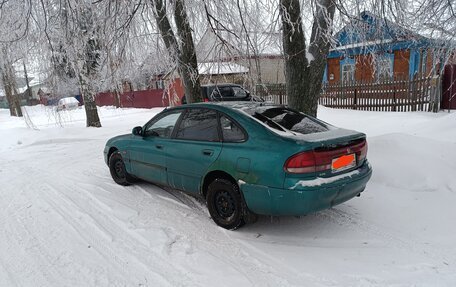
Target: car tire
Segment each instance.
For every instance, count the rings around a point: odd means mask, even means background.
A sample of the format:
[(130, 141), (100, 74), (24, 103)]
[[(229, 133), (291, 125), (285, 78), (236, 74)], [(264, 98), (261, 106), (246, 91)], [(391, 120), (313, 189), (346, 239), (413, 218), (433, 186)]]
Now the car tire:
[(123, 159), (119, 151), (117, 151), (113, 153), (112, 154), (109, 159), (109, 167), (110, 173), (113, 179), (117, 184), (125, 186), (129, 185), (136, 180), (129, 174), (127, 173)]
[(233, 230), (239, 228), (245, 224), (244, 217), (246, 208), (240, 193), (239, 188), (235, 183), (225, 179), (215, 179), (208, 187), (206, 199), (208, 209), (212, 219), (217, 225), (226, 229)]

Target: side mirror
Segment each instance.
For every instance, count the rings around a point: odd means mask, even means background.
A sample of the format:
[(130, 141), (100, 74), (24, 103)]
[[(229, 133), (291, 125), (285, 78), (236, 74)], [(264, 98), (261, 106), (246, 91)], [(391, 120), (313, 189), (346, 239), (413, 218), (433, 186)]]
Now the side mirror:
[(132, 134), (136, 136), (142, 136), (142, 127), (140, 126), (136, 126), (138, 127), (134, 127), (132, 130)]

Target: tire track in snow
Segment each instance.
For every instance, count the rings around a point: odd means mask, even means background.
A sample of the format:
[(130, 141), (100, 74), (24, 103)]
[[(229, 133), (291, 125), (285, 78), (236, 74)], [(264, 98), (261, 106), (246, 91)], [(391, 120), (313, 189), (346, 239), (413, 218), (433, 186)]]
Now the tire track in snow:
[[(126, 201), (135, 207), (139, 214), (145, 215), (147, 219), (155, 215), (149, 210), (153, 210), (153, 205), (158, 205), (166, 210), (167, 217), (177, 219), (175, 213), (182, 214), (186, 220), (190, 216), (190, 221), (185, 225), (176, 225), (180, 230), (170, 227), (165, 227), (161, 228), (168, 239), (163, 248), (164, 252), (169, 258), (173, 258), (181, 253), (196, 253), (197, 256), (204, 255), (208, 255), (234, 269), (246, 279), (250, 282), (248, 286), (289, 286), (289, 284), (266, 284), (272, 280), (269, 279), (260, 284), (255, 283), (259, 278), (251, 278), (259, 268), (252, 268), (251, 262), (239, 264), (239, 246), (234, 246), (230, 243), (226, 242), (221, 242), (220, 238), (214, 239), (213, 235), (224, 235), (220, 232), (220, 228), (216, 227), (203, 207), (192, 197), (175, 190), (170, 191), (175, 194), (170, 197), (166, 191), (151, 184), (149, 185), (155, 189), (150, 191), (146, 184), (134, 185), (126, 188), (140, 191), (149, 200), (140, 200), (136, 202), (130, 198)], [(190, 212), (182, 212), (176, 209), (168, 209), (168, 206), (162, 206), (164, 202), (179, 207), (184, 206)], [(229, 251), (224, 252), (221, 247), (227, 245), (231, 246)], [(216, 246), (218, 252), (214, 252), (212, 247)], [(191, 206), (184, 205), (187, 201)], [(195, 272), (199, 273), (202, 271), (198, 269)], [(138, 223), (130, 222), (134, 225), (138, 225)], [(268, 270), (265, 274), (272, 273)], [(157, 198), (162, 201), (157, 202)], [(142, 228), (148, 228), (147, 225)], [(245, 271), (250, 269), (251, 272)], [(193, 221), (197, 221), (195, 225)], [(241, 256), (245, 258), (249, 256)], [(189, 276), (195, 276), (190, 274)]]
[[(45, 200), (50, 204), (54, 211), (56, 211), (72, 228), (86, 244), (90, 244), (97, 253), (105, 259), (114, 270), (123, 275), (122, 278), (128, 278), (130, 275), (124, 272), (128, 267), (128, 262), (127, 262), (115, 254), (115, 252), (108, 247), (110, 238), (96, 229), (86, 220), (82, 224), (78, 221), (83, 221), (82, 218), (88, 216), (81, 212), (75, 207), (70, 205), (67, 200), (62, 197), (52, 186), (46, 184), (41, 187), (47, 196)], [(118, 264), (112, 264), (111, 260), (112, 260)], [(97, 238), (96, 233), (101, 236)]]
[[(258, 259), (235, 239), (230, 236), (230, 233), (236, 231), (227, 231), (215, 225), (205, 207), (195, 198), (182, 192), (168, 188), (164, 190), (172, 195), (165, 202), (174, 201), (174, 205), (179, 206), (183, 204), (190, 209), (191, 223), (179, 227), (181, 232), (171, 229), (167, 229), (166, 231), (170, 240), (166, 249), (170, 256), (173, 257), (172, 250), (173, 246), (180, 243), (180, 239), (184, 238), (192, 244), (192, 249), (196, 249), (196, 252), (207, 254), (221, 262), (233, 268), (247, 280), (249, 281), (249, 286), (300, 286), (292, 284), (287, 276), (291, 275), (288, 271), (283, 275), (270, 265), (268, 260), (262, 261)], [(163, 197), (160, 193), (163, 189), (155, 190), (156, 186), (151, 184), (149, 185), (155, 189), (150, 191), (147, 184), (134, 185), (130, 188), (140, 191), (152, 199), (158, 198), (163, 199)], [(317, 282), (321, 281), (307, 274), (293, 272), (295, 282), (312, 282), (313, 285), (318, 286)], [(142, 200), (140, 205), (136, 206), (141, 214), (146, 211), (150, 203)], [(176, 210), (169, 210), (170, 214)], [(284, 269), (289, 270), (283, 267), (279, 268)]]
[(14, 277), (11, 273), (9, 269), (8, 261), (4, 261), (0, 255), (0, 268), (1, 266), (3, 273), (7, 276), (0, 276), (0, 286), (18, 286), (18, 284)]
[[(32, 229), (35, 227), (36, 221), (32, 216), (29, 210), (32, 204), (25, 203), (18, 209), (14, 204), (17, 199), (26, 198), (26, 202), (38, 202), (36, 193), (30, 192), (37, 189), (30, 180), (24, 181), (20, 179), (23, 173), (30, 174), (31, 170), (30, 166), (17, 170), (12, 168), (8, 171), (15, 174), (14, 180), (8, 183), (16, 190), (20, 190), (20, 193), (14, 193), (5, 209), (1, 210), (6, 214), (1, 220), (4, 229), (2, 237), (5, 237), (5, 245), (7, 251), (16, 250), (15, 256), (6, 256), (2, 259), (3, 265), (10, 275), (12, 270), (19, 270), (22, 275), (20, 279), (13, 278), (15, 285), (23, 285), (18, 283), (33, 277), (33, 283), (40, 285), (45, 285), (50, 282), (54, 282), (62, 276), (57, 270), (50, 268), (43, 271), (42, 266), (52, 266), (53, 262), (51, 254), (43, 247), (48, 244), (43, 239), (35, 235)], [(26, 263), (17, 258), (27, 258)], [(11, 190), (5, 190), (10, 193), (15, 191)], [(29, 259), (33, 262), (31, 265)]]
[[(151, 212), (151, 206), (158, 204), (158, 205), (169, 204), (179, 207), (183, 206), (189, 211), (183, 212), (176, 209), (167, 209), (168, 206), (160, 206), (165, 209), (170, 218), (177, 218), (175, 214), (177, 212), (186, 219), (190, 216), (190, 221), (185, 225), (178, 225), (179, 231), (169, 227), (162, 228), (168, 239), (162, 250), (172, 259), (175, 255), (174, 246), (188, 243), (191, 245), (190, 249), (194, 250), (199, 255), (208, 255), (219, 262), (223, 262), (235, 270), (250, 282), (248, 286), (269, 286), (266, 284), (255, 284), (255, 279), (251, 280), (251, 272), (247, 272), (248, 268), (239, 267), (239, 258), (236, 256), (232, 257), (231, 254), (239, 254), (232, 250), (226, 252), (221, 252), (222, 246), (226, 245), (226, 242), (222, 242), (218, 239), (214, 239), (212, 235), (222, 235), (219, 228), (212, 222), (204, 208), (194, 201), (194, 198), (179, 191), (171, 189), (168, 191), (149, 183), (142, 183), (139, 185), (134, 185), (127, 188), (139, 191), (146, 196), (148, 200), (140, 200), (139, 202), (133, 203), (139, 214), (145, 215), (145, 217), (154, 216)], [(217, 245), (217, 253), (211, 247)], [(196, 269), (198, 273), (202, 270)], [(157, 198), (162, 202), (157, 202)], [(238, 247), (233, 248), (237, 251)], [(142, 228), (148, 228), (147, 225)], [(224, 254), (230, 254), (228, 257)], [(285, 286), (279, 285), (273, 284), (276, 286)], [(139, 224), (131, 222), (135, 225)], [(189, 206), (185, 203), (189, 203)]]
[[(303, 274), (303, 272), (296, 272), (288, 267), (284, 268), (281, 263), (276, 262), (276, 267), (272, 267), (270, 263), (276, 261), (267, 256), (252, 256), (252, 253), (248, 250), (241, 247), (249, 247), (238, 240), (232, 237), (231, 233), (237, 231), (229, 231), (216, 227), (209, 214), (205, 205), (197, 199), (182, 192), (169, 188), (165, 188), (166, 191), (174, 196), (181, 202), (187, 205), (199, 214), (204, 216), (209, 221), (208, 224), (222, 232), (225, 236), (226, 241), (222, 245), (226, 246), (227, 251), (221, 253), (235, 255), (230, 258), (223, 256), (217, 257), (221, 260), (229, 260), (229, 265), (241, 265), (236, 269), (249, 279), (252, 286), (298, 286), (302, 284), (295, 285), (290, 282), (290, 273), (286, 271), (287, 276), (278, 275), (277, 269), (282, 269), (281, 272), (285, 269), (292, 272), (297, 277), (292, 279), (295, 281), (311, 281), (313, 286), (320, 286), (317, 282), (322, 281), (308, 274)], [(250, 278), (252, 274), (258, 275), (258, 272), (268, 279), (263, 282), (256, 282), (258, 278)], [(210, 234), (213, 232), (209, 228), (202, 234)], [(263, 254), (259, 254), (257, 249), (254, 254), (259, 255), (265, 255)], [(260, 260), (261, 257), (266, 260), (264, 261)], [(195, 240), (200, 240), (199, 238), (195, 238)], [(232, 252), (234, 249), (236, 252)], [(206, 236), (206, 241), (208, 237)]]
[[(146, 246), (144, 241), (140, 241), (136, 238), (126, 235), (126, 229), (118, 226), (119, 222), (114, 222), (105, 216), (98, 210), (91, 206), (91, 202), (84, 201), (79, 203), (59, 192), (51, 186), (48, 185), (48, 191), (52, 192), (48, 198), (53, 206), (59, 213), (75, 230), (86, 242), (90, 243), (99, 254), (109, 262), (114, 261), (118, 264), (110, 264), (125, 278), (131, 278), (132, 274), (127, 273), (126, 270), (131, 270), (130, 264), (137, 262), (135, 269), (139, 265), (144, 273), (152, 273), (153, 278), (149, 278), (148, 282), (150, 285), (152, 280), (156, 280), (157, 286), (178, 286), (185, 282), (191, 282), (190, 278), (182, 278), (183, 273), (172, 274), (176, 271), (176, 266), (169, 266), (164, 258), (156, 254), (151, 252), (150, 246)], [(138, 270), (134, 270), (135, 274), (134, 278), (142, 278), (144, 274)], [(75, 220), (75, 214), (69, 214), (70, 210), (78, 213), (79, 217), (83, 217), (85, 219)], [(147, 262), (142, 262), (139, 258), (144, 257), (144, 253), (149, 254)], [(116, 251), (126, 251), (118, 256)], [(81, 221), (89, 225), (84, 225), (77, 221)], [(158, 261), (162, 265), (155, 265)], [(151, 267), (155, 268), (160, 270), (152, 270)], [(95, 235), (100, 234), (101, 238)], [(115, 250), (110, 246), (115, 246)]]

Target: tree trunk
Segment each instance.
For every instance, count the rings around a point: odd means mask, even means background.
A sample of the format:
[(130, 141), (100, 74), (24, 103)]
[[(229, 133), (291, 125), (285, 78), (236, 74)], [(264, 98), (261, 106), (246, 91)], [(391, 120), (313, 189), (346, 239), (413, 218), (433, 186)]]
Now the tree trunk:
[(309, 101), (311, 102), (312, 110), (311, 114), (316, 116), (319, 96), (321, 91), (324, 72), (327, 62), (327, 57), (330, 46), (330, 33), (335, 10), (335, 3), (331, 0), (317, 0), (316, 13), (313, 24), (311, 38), (309, 48), (309, 54), (315, 59), (310, 63), (309, 70), (310, 79), (309, 92)]
[(99, 69), (100, 48), (97, 32), (96, 34), (97, 27), (93, 18), (93, 14), (91, 13), (90, 8), (84, 7), (81, 10), (81, 17), (79, 20), (79, 27), (83, 32), (81, 41), (84, 41), (84, 46), (79, 53), (77, 61), (79, 68), (78, 74), (80, 91), (83, 97), (86, 116), (86, 127), (101, 127), (101, 123), (99, 118), (95, 99), (96, 93), (93, 85)]
[(32, 101), (33, 97), (32, 92), (30, 87), (29, 82), (25, 61), (23, 62), (24, 74), (24, 75), (26, 83), (26, 88), (27, 86), (26, 92), (24, 94), (26, 93), (27, 104), (32, 105)]
[(118, 80), (116, 77), (117, 71), (119, 67), (119, 63), (118, 59), (114, 60), (110, 49), (108, 47), (107, 50), (109, 61), (109, 66), (111, 70), (111, 83), (114, 87), (112, 91), (114, 95), (114, 103), (117, 109), (121, 107), (121, 102), (120, 98), (121, 94), (121, 88), (119, 88), (120, 84), (119, 86)]
[(117, 86), (117, 84), (114, 90), (114, 103), (116, 107), (116, 108), (120, 108), (121, 106), (121, 102), (120, 100), (121, 94)]
[(191, 30), (188, 19), (183, 0), (175, 0), (174, 18), (177, 29), (177, 33), (182, 44), (179, 46), (177, 39), (172, 29), (166, 13), (166, 7), (163, 0), (151, 0), (154, 10), (156, 21), (161, 35), (170, 57), (173, 62), (177, 64), (178, 70), (184, 86), (187, 103), (198, 102), (202, 101), (200, 84), (195, 50)]
[(101, 123), (98, 115), (97, 108), (95, 101), (96, 94), (93, 90), (90, 84), (90, 81), (87, 80), (87, 75), (80, 73), (79, 76), (79, 81), (80, 91), (83, 98), (86, 115), (86, 127), (101, 127)]
[(6, 63), (1, 71), (2, 75), (2, 80), (6, 97), (7, 99), (11, 117), (12, 116), (21, 117), (23, 116), (20, 104), (20, 100), (17, 94), (16, 84), (15, 79), (14, 70), (12, 64)]
[(316, 14), (313, 23), (312, 32), (308, 55), (306, 55), (306, 47), (301, 15), (299, 0), (280, 0), (283, 36), (283, 46), (285, 57), (285, 71), (288, 103), (290, 107), (296, 109), (313, 116), (317, 116), (318, 100), (322, 84), (323, 76), (326, 64), (326, 59), (330, 44), (329, 39), (329, 34), (334, 14), (335, 6), (332, 0), (317, 0), (316, 7)]
[(285, 68), (286, 88), (288, 101), (288, 105), (295, 109), (308, 113), (312, 110), (307, 98), (307, 94), (309, 85), (308, 69), (307, 71), (308, 61), (306, 55), (306, 47), (304, 34), (302, 26), (302, 20), (299, 0), (280, 0), (280, 11), (282, 20), (283, 40), (283, 45), (285, 60)]
[(179, 56), (179, 65), (180, 73), (183, 79), (186, 94), (188, 103), (197, 102), (201, 102), (202, 100), (200, 83), (195, 49), (191, 29), (185, 9), (184, 0), (175, 0), (175, 5), (174, 16), (177, 29), (177, 33), (181, 41), (181, 44)]

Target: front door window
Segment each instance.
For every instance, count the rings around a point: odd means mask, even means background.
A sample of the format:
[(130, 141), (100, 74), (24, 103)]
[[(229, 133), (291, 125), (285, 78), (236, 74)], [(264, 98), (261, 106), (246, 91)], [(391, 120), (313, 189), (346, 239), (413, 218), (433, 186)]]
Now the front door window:
[(166, 113), (153, 119), (146, 124), (144, 128), (143, 137), (135, 137), (135, 140), (130, 143), (130, 153), (131, 165), (133, 172), (137, 177), (160, 184), (167, 184), (166, 163), (166, 154), (168, 146), (172, 140), (170, 139), (174, 127), (179, 117), (182, 113), (182, 109)]
[(170, 138), (175, 125), (178, 119), (182, 112), (183, 111), (177, 111), (165, 115), (157, 120), (147, 123), (144, 129), (144, 136), (153, 136), (165, 138)]

